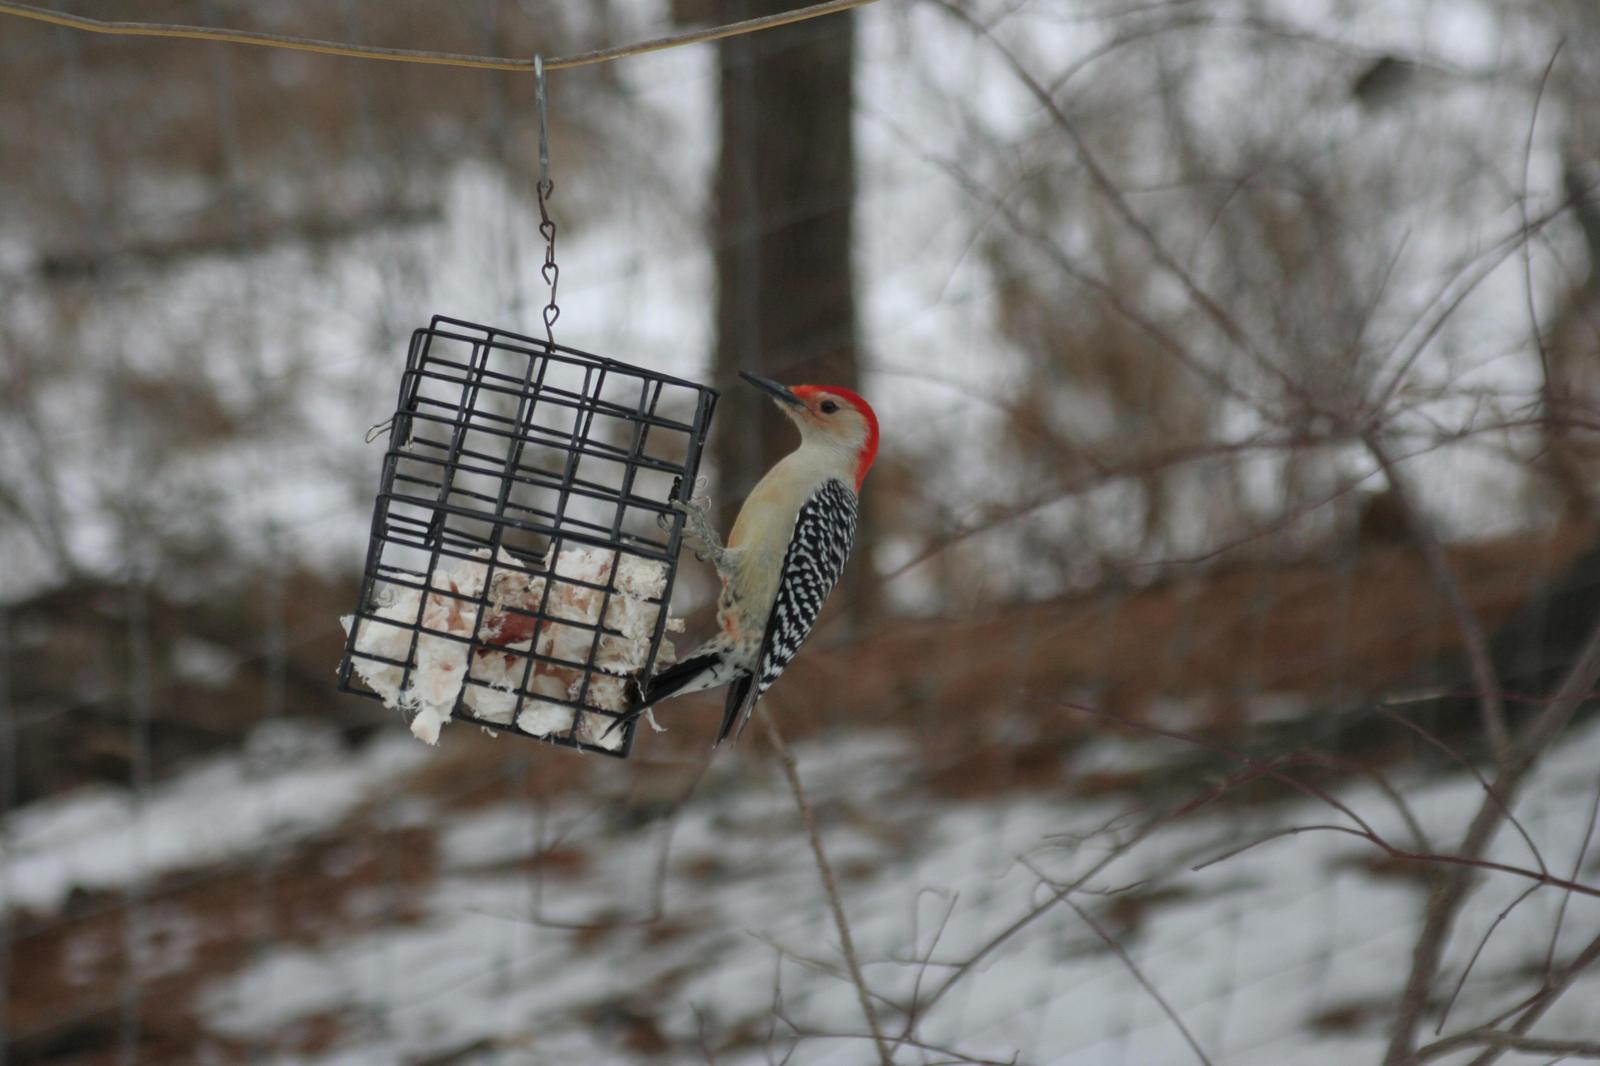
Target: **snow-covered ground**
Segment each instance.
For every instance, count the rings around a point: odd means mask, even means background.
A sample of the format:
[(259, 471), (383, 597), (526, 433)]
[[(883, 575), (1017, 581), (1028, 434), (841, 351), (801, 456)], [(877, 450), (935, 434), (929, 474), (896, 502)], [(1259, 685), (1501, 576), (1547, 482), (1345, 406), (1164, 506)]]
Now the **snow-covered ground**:
[[(438, 871), (424, 887), (377, 884), (342, 906), (371, 908), (385, 892), (413, 892), (411, 919), (337, 933), (314, 944), (274, 943), (203, 988), (196, 1007), (206, 1031), (263, 1050), (314, 1018), (337, 1017), (339, 1037), (317, 1053), (269, 1054), (257, 1061), (358, 1064), (409, 1061), (480, 1046), (455, 1062), (704, 1062), (700, 1033), (722, 1063), (766, 1062), (800, 1039), (792, 1063), (864, 1062), (861, 1018), (795, 809), (777, 769), (749, 748), (725, 752), (673, 820), (623, 823), (603, 787), (557, 803), (505, 802), (464, 808), (410, 784), (409, 772), (437, 755), (396, 731), (353, 760), (279, 725), (271, 759), (222, 759), (149, 792), (139, 806), (111, 791), (39, 804), (8, 826), (7, 898), (39, 912), (59, 908), (71, 886), (114, 889), (190, 867), (293, 852), (295, 841), (363, 811), (341, 831), (358, 836), (361, 824), (422, 827), (434, 834)], [(1039, 875), (1069, 882), (1108, 859), (1071, 900), (1120, 943), (1215, 1063), (1340, 1064), (1374, 1059), (1412, 947), (1423, 897), (1417, 882), (1362, 862), (1378, 853), (1344, 835), (1312, 832), (1268, 843), (1197, 872), (1190, 868), (1283, 826), (1342, 821), (1319, 803), (1253, 806), (1193, 815), (1117, 852), (1144, 816), (1122, 800), (1085, 800), (1045, 792), (960, 803), (938, 798), (917, 783), (914, 752), (892, 734), (856, 734), (806, 742), (798, 752), (872, 987), (893, 1002), (927, 997), (985, 942), (1054, 895)], [(924, 1013), (917, 1039), (982, 1057), (1033, 1063), (1140, 1064), (1195, 1061), (1174, 1023), (1071, 906), (1056, 905), (998, 946)], [(1553, 870), (1571, 872), (1597, 785), (1600, 727), (1591, 725), (1561, 745), (1517, 810)], [(1534, 987), (1562, 898), (1547, 888), (1524, 902), (1497, 930), (1452, 1013), (1452, 1031), (1512, 1003)], [(1482, 793), (1469, 776), (1400, 782), (1423, 827), (1447, 849)], [(1527, 882), (1490, 874), (1463, 914), (1445, 961), (1451, 983), (1485, 930)], [(1544, 1035), (1591, 1036), (1599, 973), (1573, 989), (1538, 1027)], [(1355, 785), (1339, 796), (1399, 844), (1409, 833), (1379, 789)], [(1569, 899), (1557, 958), (1595, 935), (1600, 900)], [(647, 1018), (663, 1045), (632, 1051), (622, 1032), (628, 1019)], [(1508, 830), (1494, 849), (1501, 861), (1532, 866), (1525, 844)], [(1067, 777), (1104, 762), (1093, 745), (1065, 767)], [(558, 847), (567, 861), (540, 867), (535, 858)], [(904, 1019), (884, 1005), (885, 1026), (898, 1033)], [(1580, 875), (1594, 881), (1600, 860), (1590, 854)], [(932, 1061), (907, 1047), (899, 1061)], [(588, 934), (560, 924), (605, 924)], [(617, 769), (596, 767), (597, 785)]]
[(242, 860), (279, 835), (302, 835), (331, 828), (384, 785), (426, 758), (417, 744), (402, 734), (385, 737), (353, 759), (345, 756), (335, 734), (302, 724), (273, 723), (257, 729), (243, 756), (210, 762), (185, 772), (154, 791), (136, 796), (109, 786), (77, 790), (65, 799), (25, 807), (6, 819), (0, 893), (4, 906), (48, 913), (61, 909), (70, 892), (123, 888), (133, 881), (155, 880), (168, 872)]

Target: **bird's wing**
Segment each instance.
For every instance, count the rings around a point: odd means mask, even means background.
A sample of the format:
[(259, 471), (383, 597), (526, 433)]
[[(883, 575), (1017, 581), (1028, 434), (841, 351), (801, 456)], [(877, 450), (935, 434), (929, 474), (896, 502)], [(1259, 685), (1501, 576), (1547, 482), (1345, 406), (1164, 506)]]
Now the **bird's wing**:
[(797, 652), (821, 612), (825, 600), (841, 574), (852, 547), (857, 521), (857, 497), (850, 487), (836, 478), (823, 482), (801, 508), (783, 560), (777, 592), (757, 660), (756, 684), (736, 704), (730, 700), (718, 741), (725, 739), (741, 716), (740, 731), (749, 718), (759, 697), (777, 680)]

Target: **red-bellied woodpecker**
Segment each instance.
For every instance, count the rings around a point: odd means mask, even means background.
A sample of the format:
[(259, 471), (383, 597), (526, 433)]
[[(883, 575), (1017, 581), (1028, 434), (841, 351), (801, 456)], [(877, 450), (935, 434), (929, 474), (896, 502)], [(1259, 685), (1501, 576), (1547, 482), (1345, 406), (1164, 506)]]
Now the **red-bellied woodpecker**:
[(757, 700), (779, 678), (812, 628), (850, 553), (857, 520), (857, 494), (878, 449), (878, 423), (868, 403), (851, 390), (830, 386), (785, 386), (753, 374), (740, 375), (766, 393), (801, 432), (800, 446), (772, 467), (753, 489), (739, 513), (726, 547), (722, 546), (701, 504), (674, 502), (686, 517), (684, 543), (715, 565), (721, 582), (718, 610), (719, 632), (695, 651), (645, 682), (637, 713), (666, 698), (725, 685), (730, 686), (717, 744), (748, 720)]

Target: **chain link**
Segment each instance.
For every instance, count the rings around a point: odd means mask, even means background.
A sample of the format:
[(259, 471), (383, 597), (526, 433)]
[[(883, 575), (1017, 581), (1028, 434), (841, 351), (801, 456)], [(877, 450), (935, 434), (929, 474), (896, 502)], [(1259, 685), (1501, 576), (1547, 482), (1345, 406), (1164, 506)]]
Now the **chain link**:
[(541, 275), (549, 290), (549, 299), (542, 312), (548, 343), (554, 347), (553, 327), (560, 315), (557, 297), (559, 270), (555, 257), (556, 225), (549, 213), (548, 202), (554, 191), (554, 184), (551, 178), (546, 114), (547, 106), (543, 57), (535, 56), (535, 71), (538, 133), (539, 173), (536, 189), (540, 218), (539, 231), (546, 244), (545, 261), (541, 268)]
[(557, 290), (560, 271), (555, 259), (556, 225), (548, 212), (548, 200), (554, 189), (553, 182), (546, 180), (538, 183), (537, 189), (540, 218), (539, 231), (546, 243), (545, 261), (541, 269), (541, 275), (549, 289), (549, 299), (542, 312), (548, 342), (553, 346), (553, 326), (561, 314), (557, 301)]

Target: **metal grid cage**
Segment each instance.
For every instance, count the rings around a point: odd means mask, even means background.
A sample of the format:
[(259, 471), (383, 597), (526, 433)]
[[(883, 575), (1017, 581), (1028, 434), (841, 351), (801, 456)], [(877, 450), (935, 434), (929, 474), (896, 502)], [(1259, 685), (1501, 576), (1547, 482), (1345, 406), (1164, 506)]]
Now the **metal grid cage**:
[(718, 393), (712, 388), (514, 333), (439, 316), (414, 333), (389, 438), (357, 611), (349, 618), (338, 688), (402, 707), (414, 716), (432, 714), (623, 758), (631, 751), (635, 723), (618, 724), (633, 685), (653, 669), (663, 640), (683, 521), (669, 503), (691, 493)]

